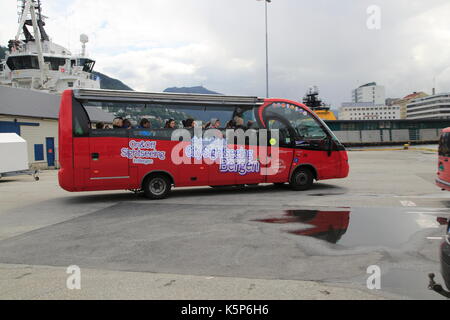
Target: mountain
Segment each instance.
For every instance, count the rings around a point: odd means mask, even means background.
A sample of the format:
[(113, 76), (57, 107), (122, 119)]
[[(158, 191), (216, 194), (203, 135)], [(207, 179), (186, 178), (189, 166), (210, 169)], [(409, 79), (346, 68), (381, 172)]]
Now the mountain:
[(121, 81), (117, 79), (113, 78), (110, 77), (106, 75), (96, 71), (94, 71), (93, 74), (100, 78), (101, 89), (118, 90), (134, 91), (133, 90), (133, 89), (126, 85)]
[(207, 89), (202, 86), (196, 86), (194, 87), (179, 87), (181, 88), (176, 87), (168, 88), (164, 90), (164, 92), (169, 93), (177, 93), (196, 94), (207, 94), (220, 95), (222, 94)]
[[(210, 121), (212, 117), (220, 119), (224, 126), (232, 117), (234, 110), (230, 109), (226, 111), (218, 108), (215, 112), (211, 113), (212, 112), (206, 113), (201, 110), (189, 110), (188, 115), (196, 120), (201, 120), (205, 122)], [(171, 88), (167, 88), (164, 92), (169, 93), (175, 93), (198, 94), (203, 94), (222, 95), (221, 93), (215, 92), (201, 86), (196, 86), (194, 87), (180, 87), (182, 88), (175, 87)]]

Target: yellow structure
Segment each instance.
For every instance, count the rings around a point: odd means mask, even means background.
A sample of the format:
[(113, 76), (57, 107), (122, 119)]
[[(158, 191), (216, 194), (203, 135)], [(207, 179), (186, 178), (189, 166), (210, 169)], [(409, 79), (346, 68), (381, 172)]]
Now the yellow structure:
[(314, 111), (322, 120), (333, 121), (337, 120), (336, 116), (335, 115), (332, 111), (326, 110), (317, 110), (315, 111)]

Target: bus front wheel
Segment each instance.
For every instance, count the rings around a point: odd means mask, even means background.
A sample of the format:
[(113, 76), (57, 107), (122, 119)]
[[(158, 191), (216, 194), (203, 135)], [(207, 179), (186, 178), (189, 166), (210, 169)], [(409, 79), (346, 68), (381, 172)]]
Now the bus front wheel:
[(309, 190), (312, 186), (314, 182), (314, 177), (313, 173), (310, 169), (306, 168), (299, 168), (293, 175), (290, 182), (291, 188), (296, 191), (302, 191)]
[(169, 179), (163, 175), (155, 175), (148, 177), (145, 181), (143, 185), (143, 190), (147, 198), (153, 200), (159, 200), (167, 198), (170, 192), (172, 187), (171, 183)]

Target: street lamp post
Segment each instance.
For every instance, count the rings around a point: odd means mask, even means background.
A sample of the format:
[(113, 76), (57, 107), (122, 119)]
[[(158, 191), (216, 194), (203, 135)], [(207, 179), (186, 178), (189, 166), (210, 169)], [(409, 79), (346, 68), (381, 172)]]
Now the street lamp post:
[(269, 98), (269, 62), (268, 35), (268, 3), (271, 3), (272, 0), (256, 0), (259, 1), (264, 1), (265, 3), (265, 27), (266, 47), (266, 97)]

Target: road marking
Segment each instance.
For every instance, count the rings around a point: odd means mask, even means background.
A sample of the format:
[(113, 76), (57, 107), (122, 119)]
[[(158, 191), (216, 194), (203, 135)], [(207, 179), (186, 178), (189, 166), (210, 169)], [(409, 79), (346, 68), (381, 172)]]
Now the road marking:
[(400, 201), (401, 204), (405, 207), (415, 207), (417, 206), (414, 202), (410, 201)]
[(443, 237), (428, 237), (425, 239), (430, 240), (443, 240)]

